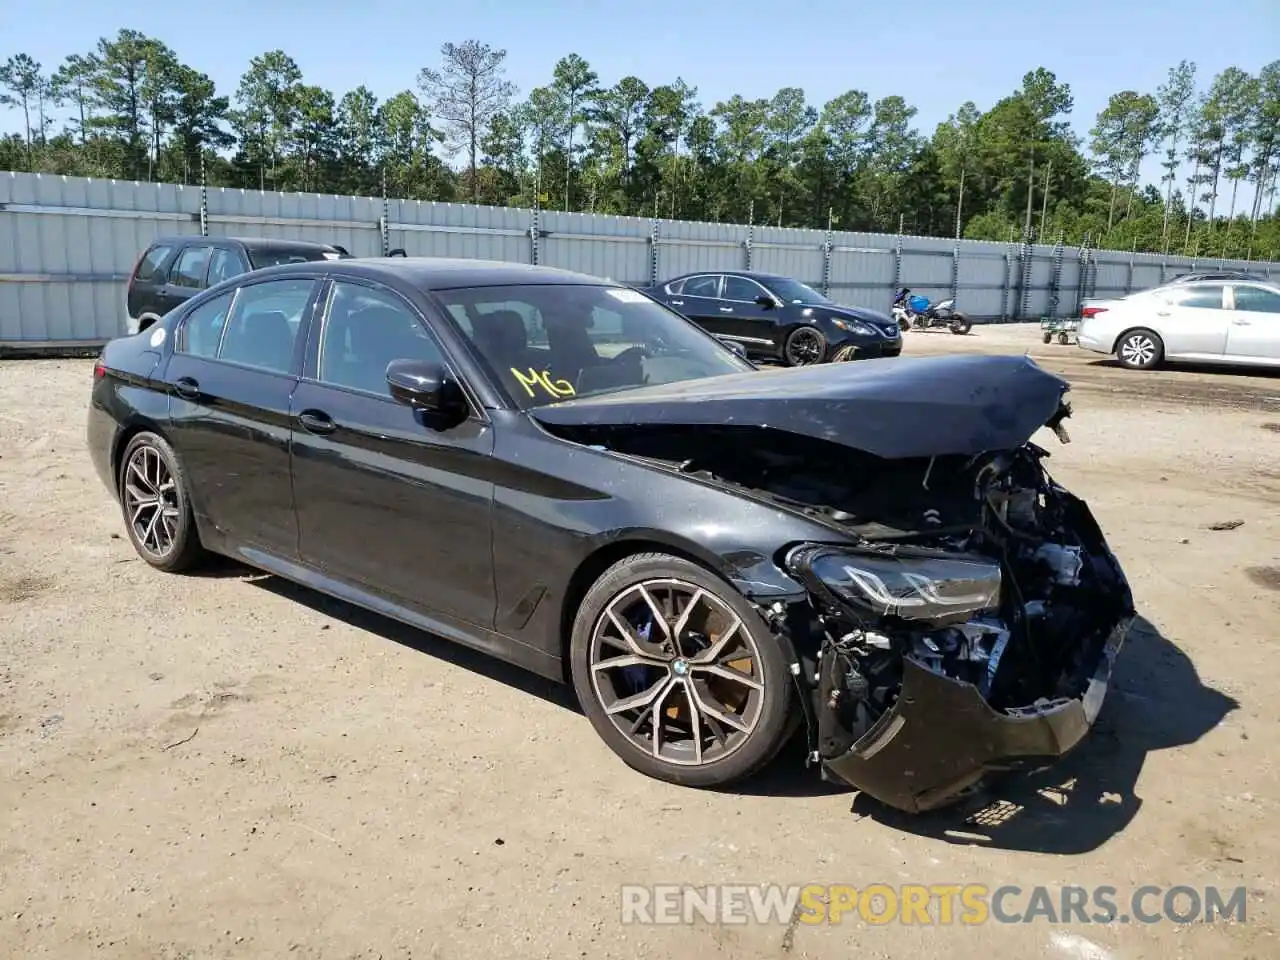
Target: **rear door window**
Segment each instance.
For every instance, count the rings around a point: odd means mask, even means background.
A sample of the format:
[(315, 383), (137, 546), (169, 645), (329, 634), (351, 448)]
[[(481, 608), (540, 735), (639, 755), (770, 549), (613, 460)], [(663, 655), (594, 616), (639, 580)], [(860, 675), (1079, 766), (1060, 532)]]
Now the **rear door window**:
[(207, 268), (212, 248), (207, 245), (193, 245), (184, 249), (180, 255), (173, 271), (171, 281), (174, 285), (179, 286), (198, 289), (203, 287)]
[(311, 279), (284, 279), (251, 284), (240, 288), (219, 352), (219, 359), (280, 373), (290, 373), (293, 368), (294, 348), (304, 311), (310, 302), (318, 281)]
[(1178, 292), (1175, 296), (1175, 302), (1182, 307), (1202, 309), (1223, 309), (1224, 284), (1206, 284)]
[(717, 298), (721, 279), (719, 275), (705, 275), (689, 278), (685, 280), (681, 291), (684, 296), (692, 296), (708, 298)]

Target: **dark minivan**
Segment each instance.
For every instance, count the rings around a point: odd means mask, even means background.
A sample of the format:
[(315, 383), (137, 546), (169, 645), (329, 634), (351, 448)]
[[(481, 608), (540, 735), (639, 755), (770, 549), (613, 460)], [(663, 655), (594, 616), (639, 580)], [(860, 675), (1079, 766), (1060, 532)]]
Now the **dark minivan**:
[(140, 257), (130, 277), (127, 294), (128, 333), (133, 334), (146, 329), (158, 319), (200, 291), (232, 277), (252, 271), (293, 262), (346, 259), (351, 256), (342, 246), (308, 241), (258, 238), (210, 237), (195, 235), (176, 235), (157, 238)]

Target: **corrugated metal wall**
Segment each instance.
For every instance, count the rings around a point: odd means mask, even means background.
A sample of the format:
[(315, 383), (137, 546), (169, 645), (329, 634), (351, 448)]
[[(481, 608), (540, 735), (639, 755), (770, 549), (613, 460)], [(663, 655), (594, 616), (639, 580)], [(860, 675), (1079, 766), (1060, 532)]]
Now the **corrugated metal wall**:
[(125, 330), (124, 284), (141, 251), (158, 235), (179, 233), (304, 239), (341, 244), (357, 256), (376, 256), (401, 247), (411, 256), (482, 258), (557, 266), (633, 284), (646, 284), (695, 270), (752, 269), (789, 275), (826, 292), (838, 302), (888, 311), (894, 289), (903, 285), (933, 300), (956, 296), (957, 306), (977, 319), (994, 321), (1078, 314), (1079, 298), (1114, 296), (1155, 285), (1187, 269), (1222, 266), (1249, 269), (1280, 281), (1280, 263), (1204, 260), (1099, 250), (757, 226), (659, 220), (400, 200), (189, 187), (0, 172), (0, 343), (96, 343)]

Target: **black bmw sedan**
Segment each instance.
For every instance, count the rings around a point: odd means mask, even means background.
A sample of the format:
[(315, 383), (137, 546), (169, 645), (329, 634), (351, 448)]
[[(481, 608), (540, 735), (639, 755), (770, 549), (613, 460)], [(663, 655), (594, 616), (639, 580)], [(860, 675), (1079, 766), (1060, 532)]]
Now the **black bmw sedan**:
[(201, 293), (144, 332), (108, 343), (94, 369), (87, 446), (141, 559), (174, 574), (218, 553), (571, 684), (593, 727), (623, 761), (651, 776), (696, 787), (723, 784), (759, 771), (798, 727), (808, 738), (811, 763), (889, 804), (911, 811), (947, 804), (992, 771), (1046, 760), (1069, 750), (1091, 726), (1134, 609), (1126, 579), (1084, 503), (1050, 480), (1030, 436), (1043, 425), (1061, 431), (1066, 384), (1023, 357), (952, 356), (759, 371), (708, 333), (636, 290), (553, 269), (476, 261), (385, 259), (291, 264), (235, 277)]
[(792, 367), (824, 362), (896, 356), (902, 352), (901, 328), (890, 316), (870, 309), (839, 305), (796, 279), (768, 273), (734, 271), (685, 274), (644, 291), (721, 338), (741, 345), (750, 357), (779, 360)]

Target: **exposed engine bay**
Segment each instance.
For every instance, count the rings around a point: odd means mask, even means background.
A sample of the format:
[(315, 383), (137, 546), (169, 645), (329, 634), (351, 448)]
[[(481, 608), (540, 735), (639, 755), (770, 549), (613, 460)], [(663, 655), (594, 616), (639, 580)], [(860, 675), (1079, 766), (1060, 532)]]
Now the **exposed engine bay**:
[(800, 510), (841, 530), (840, 542), (790, 545), (777, 562), (807, 589), (809, 601), (761, 609), (769, 624), (791, 644), (811, 735), (812, 757), (837, 777), (896, 807), (918, 812), (961, 797), (987, 773), (1057, 756), (1072, 748), (1096, 718), (1112, 663), (1135, 612), (1128, 583), (1085, 504), (1055, 483), (1042, 466), (1049, 453), (1029, 442), (1012, 451), (890, 460), (837, 444), (766, 428), (614, 428), (593, 438), (619, 453), (658, 460), (668, 467)]

